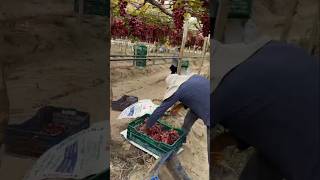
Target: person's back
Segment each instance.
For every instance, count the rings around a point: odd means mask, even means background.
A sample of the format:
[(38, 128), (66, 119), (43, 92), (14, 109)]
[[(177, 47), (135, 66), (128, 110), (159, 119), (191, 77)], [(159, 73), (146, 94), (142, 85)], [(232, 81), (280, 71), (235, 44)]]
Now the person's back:
[(207, 126), (210, 126), (210, 97), (209, 99), (210, 93), (210, 84), (209, 80), (199, 75), (193, 75), (189, 80), (182, 84), (177, 92), (181, 95), (180, 101), (185, 105), (188, 107), (202, 119)]
[(303, 50), (294, 46), (276, 42), (271, 42), (254, 55), (227, 74), (215, 91), (213, 100), (215, 105), (213, 116), (221, 124), (232, 131), (233, 134), (248, 144), (253, 146), (285, 177), (289, 180), (313, 180), (320, 179), (320, 133), (319, 104), (319, 61), (311, 57)]

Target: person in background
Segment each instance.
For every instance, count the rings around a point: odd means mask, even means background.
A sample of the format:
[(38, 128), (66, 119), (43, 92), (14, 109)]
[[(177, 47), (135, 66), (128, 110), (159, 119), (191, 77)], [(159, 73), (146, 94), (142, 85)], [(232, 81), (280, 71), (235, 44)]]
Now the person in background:
[(179, 56), (180, 48), (177, 48), (173, 58), (172, 61), (172, 65), (170, 66), (171, 74), (176, 74), (177, 72), (179, 60)]

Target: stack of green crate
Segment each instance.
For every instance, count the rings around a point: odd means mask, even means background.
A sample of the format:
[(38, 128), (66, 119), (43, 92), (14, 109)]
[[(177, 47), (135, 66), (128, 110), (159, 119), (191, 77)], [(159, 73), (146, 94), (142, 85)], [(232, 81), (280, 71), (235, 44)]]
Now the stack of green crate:
[(147, 46), (142, 44), (138, 44), (134, 46), (134, 55), (136, 60), (135, 61), (135, 66), (141, 68), (145, 68), (146, 66), (146, 62), (147, 50)]

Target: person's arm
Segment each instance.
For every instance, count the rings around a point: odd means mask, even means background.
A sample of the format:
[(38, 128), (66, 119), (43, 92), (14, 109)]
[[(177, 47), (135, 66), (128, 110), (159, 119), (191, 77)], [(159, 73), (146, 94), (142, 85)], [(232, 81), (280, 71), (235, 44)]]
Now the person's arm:
[(178, 101), (179, 101), (179, 88), (171, 97), (162, 102), (160, 106), (154, 111), (148, 119), (146, 124), (147, 128), (151, 128), (157, 121), (160, 117), (162, 117), (165, 112)]

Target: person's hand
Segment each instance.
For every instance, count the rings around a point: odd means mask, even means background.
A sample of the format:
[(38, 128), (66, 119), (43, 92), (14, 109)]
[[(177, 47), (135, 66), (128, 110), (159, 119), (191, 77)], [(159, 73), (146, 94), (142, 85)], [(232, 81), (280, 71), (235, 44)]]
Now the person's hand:
[(148, 128), (146, 123), (144, 123), (141, 128), (140, 130), (145, 133), (148, 134), (148, 133), (150, 129), (151, 128)]

